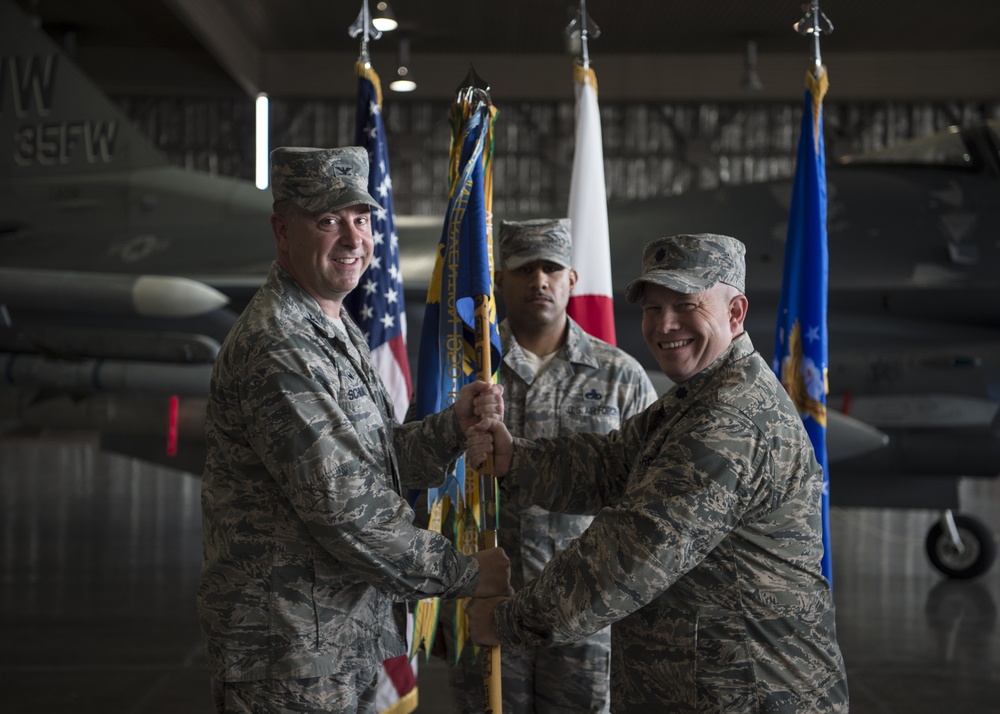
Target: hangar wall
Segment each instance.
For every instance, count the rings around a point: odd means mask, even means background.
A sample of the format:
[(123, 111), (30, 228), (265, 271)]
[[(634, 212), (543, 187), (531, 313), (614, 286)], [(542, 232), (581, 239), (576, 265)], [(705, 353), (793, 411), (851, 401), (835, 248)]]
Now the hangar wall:
[[(736, 185), (792, 175), (802, 103), (798, 102), (658, 102), (601, 104), (608, 195), (611, 202), (680, 194), (689, 189)], [(573, 154), (574, 108), (572, 101), (520, 102), (499, 106), (495, 127), (494, 208), (497, 214), (552, 215), (566, 210)], [(254, 106), (242, 98), (188, 98), (120, 96), (115, 98), (130, 116), (177, 165), (253, 180)], [(396, 101), (388, 94), (384, 102), (396, 210), (398, 214), (437, 215), (445, 212), (450, 134), (448, 101)], [(1000, 102), (826, 102), (825, 139), (829, 160), (848, 154), (881, 149), (906, 139), (928, 135), (947, 127), (1000, 116)], [(271, 100), (271, 145), (345, 146), (354, 142), (356, 103), (332, 99)]]

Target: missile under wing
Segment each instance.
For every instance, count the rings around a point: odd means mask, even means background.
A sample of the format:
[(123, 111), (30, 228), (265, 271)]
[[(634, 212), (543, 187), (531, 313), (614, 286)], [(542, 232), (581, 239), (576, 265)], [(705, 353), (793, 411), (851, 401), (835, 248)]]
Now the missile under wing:
[(0, 428), (100, 428), (105, 446), (198, 473), (203, 456), (202, 415), (211, 366), (219, 346), (246, 299), (259, 286), (275, 254), (268, 224), (271, 196), (247, 182), (176, 168), (45, 34), (34, 28), (14, 2), (0, 3), (0, 311)]

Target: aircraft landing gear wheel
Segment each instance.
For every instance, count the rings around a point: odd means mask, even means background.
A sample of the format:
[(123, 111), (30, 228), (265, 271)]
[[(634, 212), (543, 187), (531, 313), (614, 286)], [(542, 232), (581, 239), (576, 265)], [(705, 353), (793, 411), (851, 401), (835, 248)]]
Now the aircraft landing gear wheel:
[(954, 514), (952, 518), (961, 544), (961, 548), (956, 547), (944, 517), (928, 531), (925, 543), (927, 554), (934, 567), (952, 579), (970, 579), (985, 573), (992, 565), (996, 557), (996, 545), (991, 531), (978, 519), (966, 515)]

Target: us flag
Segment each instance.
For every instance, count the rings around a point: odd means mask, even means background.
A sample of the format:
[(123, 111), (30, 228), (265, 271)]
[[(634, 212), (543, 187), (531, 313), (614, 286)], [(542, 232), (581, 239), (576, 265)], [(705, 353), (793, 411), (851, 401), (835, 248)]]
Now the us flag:
[(406, 324), (402, 277), (399, 265), (399, 245), (394, 223), (394, 213), (389, 161), (381, 112), (381, 90), (378, 76), (370, 66), (359, 63), (357, 67), (359, 79), (356, 144), (367, 149), (369, 157), (369, 174), (368, 191), (381, 205), (380, 209), (373, 208), (371, 219), (374, 242), (374, 256), (357, 287), (345, 301), (345, 305), (366, 336), (372, 355), (372, 362), (392, 397), (397, 420), (402, 421), (407, 410), (412, 389), (410, 372), (406, 349)]

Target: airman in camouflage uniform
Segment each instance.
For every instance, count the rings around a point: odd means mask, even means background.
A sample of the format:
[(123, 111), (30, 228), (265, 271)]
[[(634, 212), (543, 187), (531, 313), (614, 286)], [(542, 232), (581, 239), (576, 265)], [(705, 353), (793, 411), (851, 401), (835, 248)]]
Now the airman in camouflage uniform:
[(379, 206), (366, 191), (368, 162), (363, 148), (274, 150), (271, 182), (276, 206), (271, 221), (277, 244), (277, 259), (264, 283), (228, 336), (215, 364), (207, 413), (208, 454), (202, 488), (204, 559), (197, 604), (219, 712), (368, 711), (373, 709), (376, 679), (382, 659), (404, 653), (405, 647), (392, 603), (432, 596), (457, 597), (507, 588), (506, 557), (499, 548), (471, 557), (457, 552), (441, 535), (416, 528), (401, 489), (434, 485), (464, 447), (464, 433), (486, 412), (498, 389), (482, 383), (465, 388), (453, 408), (402, 427), (395, 422), (391, 400), (370, 362), (366, 340), (339, 305), (372, 259), (370, 208)]
[[(499, 270), (495, 281), (508, 315), (500, 326), (503, 360), (498, 373), (504, 388), (505, 422), (512, 434), (532, 439), (584, 432), (608, 433), (653, 402), (657, 396), (645, 371), (635, 359), (623, 351), (589, 335), (565, 313), (577, 276), (573, 267), (570, 219), (542, 219), (520, 222), (502, 221), (498, 237)], [(610, 632), (608, 627), (584, 639), (556, 647), (502, 648), (502, 705), (505, 712), (605, 712), (609, 704)], [(550, 559), (585, 531), (593, 517), (552, 513), (537, 506), (519, 508), (501, 498), (499, 540), (510, 558), (515, 591), (536, 578)], [(455, 710), (461, 714), (485, 712), (481, 660), (473, 662), (467, 647), (458, 665), (449, 672)]]
[[(559, 511), (597, 513), (588, 531), (548, 563), (541, 576), (511, 597), (469, 601), (470, 626), (476, 642), (515, 646), (572, 643), (609, 623), (612, 627), (612, 712), (848, 712), (846, 673), (836, 638), (832, 596), (819, 567), (822, 553), (820, 498), (823, 477), (798, 413), (745, 331), (744, 246), (728, 236), (674, 236), (650, 243), (644, 251), (642, 276), (627, 287), (628, 300), (643, 302), (643, 334), (652, 353), (675, 385), (653, 405), (609, 435), (585, 434), (531, 442), (518, 439), (511, 455), (510, 438), (501, 426), (493, 427), (495, 472), (505, 474), (505, 497)], [(478, 441), (470, 440), (472, 464), (481, 458)]]

